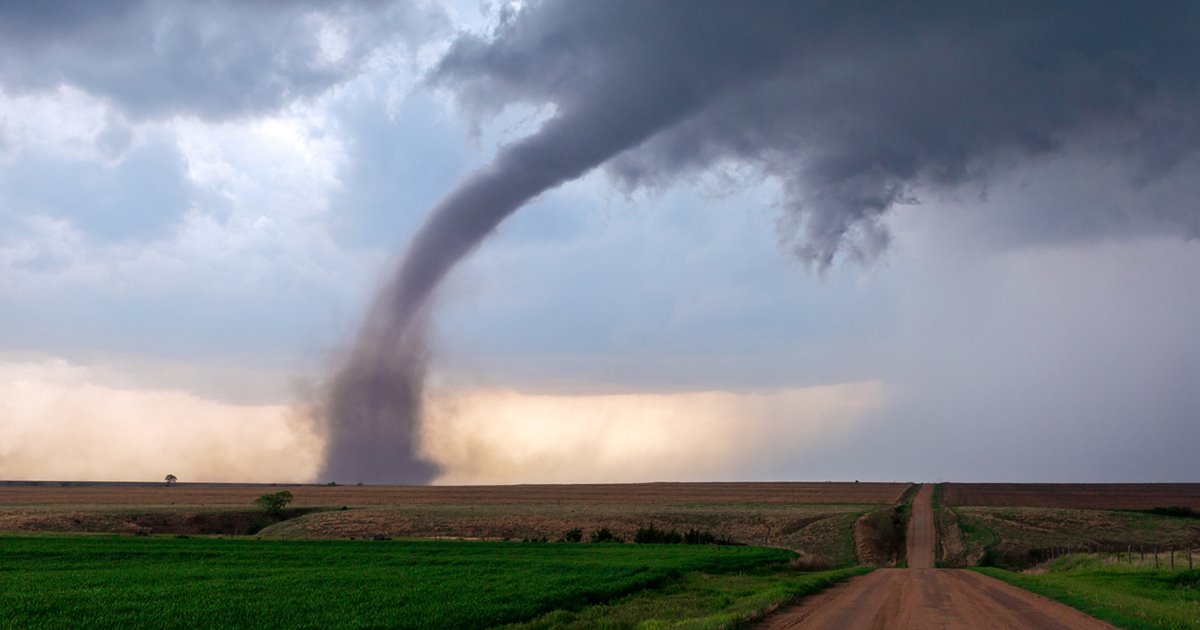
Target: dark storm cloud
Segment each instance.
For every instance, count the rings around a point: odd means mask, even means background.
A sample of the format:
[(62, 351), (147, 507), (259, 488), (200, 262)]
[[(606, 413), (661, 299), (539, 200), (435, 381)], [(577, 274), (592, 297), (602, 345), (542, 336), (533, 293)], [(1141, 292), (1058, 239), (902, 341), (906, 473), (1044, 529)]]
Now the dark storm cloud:
[[(1026, 156), (1066, 150), (1106, 151), (1128, 160), (1130, 185), (1146, 185), (1178, 168), (1194, 168), (1200, 137), (1200, 5), (1193, 3), (926, 3), (916, 6), (891, 3), (651, 3), (647, 2), (542, 3), (512, 16), (490, 39), (463, 36), (451, 49), (434, 79), (455, 89), (462, 103), (477, 116), (487, 115), (513, 103), (554, 104), (561, 119), (596, 111), (638, 127), (642, 112), (668, 110), (650, 134), (610, 162), (607, 171), (626, 189), (653, 188), (728, 164), (748, 165), (783, 182), (789, 242), (802, 259), (827, 267), (839, 253), (868, 258), (886, 246), (889, 236), (880, 221), (895, 205), (913, 202), (920, 192), (985, 181), (988, 174)], [(1140, 217), (1164, 229), (1200, 236), (1200, 213), (1193, 202), (1183, 209)], [(609, 130), (578, 119), (568, 142), (586, 143)], [(1103, 210), (1067, 202), (1048, 212), (1089, 213)], [(678, 92), (689, 96), (672, 104)]]
[[(111, 100), (134, 118), (192, 115), (211, 120), (272, 110), (299, 98), (314, 96), (358, 73), (367, 57), (381, 46), (400, 42), (419, 43), (444, 28), (444, 17), (433, 8), (416, 2), (244, 2), (211, 0), (193, 2), (165, 1), (1, 3), (0, 8), (0, 87), (12, 92), (46, 91), (65, 83)], [(323, 24), (333, 36), (338, 55), (326, 55), (321, 42)]]

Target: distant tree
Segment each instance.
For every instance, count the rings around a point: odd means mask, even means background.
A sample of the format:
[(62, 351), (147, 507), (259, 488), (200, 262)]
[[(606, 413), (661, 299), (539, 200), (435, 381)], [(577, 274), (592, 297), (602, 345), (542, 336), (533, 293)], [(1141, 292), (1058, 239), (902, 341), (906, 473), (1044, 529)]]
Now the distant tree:
[(254, 503), (264, 509), (269, 515), (276, 516), (280, 515), (288, 504), (293, 500), (293, 495), (289, 491), (285, 490), (280, 492), (265, 494), (256, 499)]
[(176, 476), (172, 474), (167, 474), (165, 477), (165, 481), (168, 486), (175, 484), (178, 480)]

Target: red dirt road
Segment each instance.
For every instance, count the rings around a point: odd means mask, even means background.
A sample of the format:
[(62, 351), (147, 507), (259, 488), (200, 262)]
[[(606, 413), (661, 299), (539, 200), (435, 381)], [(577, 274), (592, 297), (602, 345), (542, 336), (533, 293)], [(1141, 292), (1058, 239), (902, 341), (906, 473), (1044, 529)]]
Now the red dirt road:
[(932, 506), (933, 484), (923, 484), (913, 500), (913, 510), (906, 534), (906, 554), (909, 568), (918, 570), (934, 568), (936, 544), (935, 527)]
[(907, 549), (909, 569), (881, 569), (849, 581), (809, 598), (766, 619), (757, 627), (773, 629), (796, 628), (814, 629), (939, 628), (1056, 629), (1067, 630), (1113, 628), (1107, 624), (1068, 607), (969, 570), (933, 569), (935, 539), (932, 506), (932, 485), (924, 484), (914, 500), (913, 513), (909, 526)]

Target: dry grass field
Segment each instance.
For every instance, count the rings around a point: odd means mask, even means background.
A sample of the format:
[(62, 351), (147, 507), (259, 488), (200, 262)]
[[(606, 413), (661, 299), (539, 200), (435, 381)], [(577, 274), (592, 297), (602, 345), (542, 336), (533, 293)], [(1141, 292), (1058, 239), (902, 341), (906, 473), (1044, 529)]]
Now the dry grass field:
[[(602, 527), (629, 541), (639, 528), (651, 526), (664, 530), (700, 530), (737, 543), (783, 547), (802, 551), (835, 565), (855, 562), (854, 522), (862, 513), (902, 501), (914, 486), (907, 483), (679, 483), (477, 486), (364, 486), (229, 484), (44, 483), (0, 482), (0, 531), (76, 531), (136, 533), (255, 534), (265, 538), (424, 538), (496, 540), (561, 539), (567, 531), (579, 528), (585, 537)], [(272, 524), (253, 510), (252, 501), (260, 495), (285, 489), (295, 496), (294, 507), (311, 513)]]
[(942, 485), (940, 504), (948, 506), (1067, 508), (1086, 509), (1151, 509), (1157, 507), (1180, 506), (1200, 510), (1200, 483), (1150, 484), (1059, 484), (957, 483), (946, 483)]

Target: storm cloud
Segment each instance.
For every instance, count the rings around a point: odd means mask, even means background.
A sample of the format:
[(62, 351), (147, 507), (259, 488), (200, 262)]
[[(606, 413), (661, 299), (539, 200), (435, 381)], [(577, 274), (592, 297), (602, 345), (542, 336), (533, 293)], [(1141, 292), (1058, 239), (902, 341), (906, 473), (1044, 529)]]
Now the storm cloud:
[(135, 0), (102, 3), (72, 0), (57, 2), (0, 4), (0, 81), (6, 90), (17, 93), (52, 91), (64, 83), (111, 101), (128, 116), (141, 119), (188, 115), (211, 120), (272, 112), (298, 99), (314, 97), (360, 73), (371, 58), (418, 45), (447, 27), (441, 10), (420, 2), (244, 2), (209, 0), (199, 2)]
[[(1167, 2), (1146, 6), (1123, 3), (924, 3), (920, 7), (855, 3), (644, 3), (613, 1), (586, 4), (543, 3), (512, 15), (490, 39), (467, 35), (454, 45), (434, 77), (439, 84), (452, 86), (466, 109), (481, 118), (514, 104), (554, 107), (556, 121), (598, 111), (634, 127), (641, 125), (645, 102), (672, 108), (671, 95), (684, 91), (689, 98), (674, 105), (677, 114), (609, 162), (606, 170), (625, 190), (656, 189), (709, 171), (776, 178), (785, 190), (782, 224), (787, 245), (802, 259), (824, 269), (840, 254), (863, 260), (879, 254), (891, 238), (882, 221), (892, 208), (971, 183), (985, 190), (989, 176), (1033, 155), (1068, 153), (1119, 161), (1132, 188), (1145, 187), (1184, 168), (1194, 173), (1200, 140), (1200, 79), (1194, 70), (1200, 58), (1200, 9), (1192, 2)], [(1129, 215), (1130, 208), (1099, 207), (1068, 198), (1045, 212), (1068, 215), (1064, 221), (1099, 233), (1130, 230), (1200, 236), (1199, 206), (1185, 202)], [(584, 143), (609, 130), (583, 122), (575, 125), (572, 140)]]

